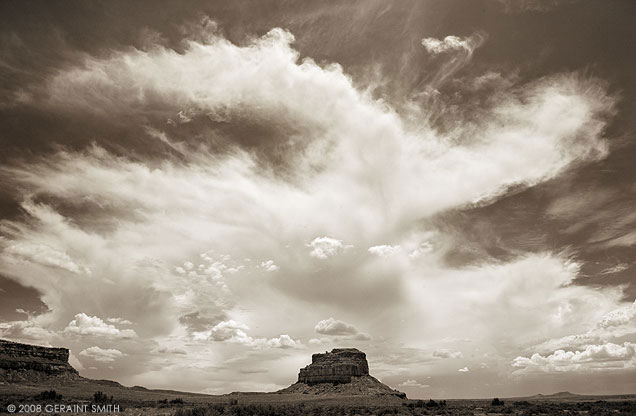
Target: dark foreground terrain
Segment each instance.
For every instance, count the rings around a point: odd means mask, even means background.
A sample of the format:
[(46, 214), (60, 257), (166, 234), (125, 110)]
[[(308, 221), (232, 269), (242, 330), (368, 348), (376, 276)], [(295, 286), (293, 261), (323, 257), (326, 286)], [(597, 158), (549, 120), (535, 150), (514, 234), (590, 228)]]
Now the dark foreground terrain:
[[(32, 385), (0, 384), (0, 412), (6, 413), (9, 405), (20, 406), (30, 414), (57, 414), (47, 410), (46, 405), (58, 404), (58, 414), (76, 415), (89, 413), (92, 405), (102, 406), (101, 410), (111, 409), (113, 414), (138, 415), (211, 416), (224, 415), (250, 416), (320, 415), (480, 415), (636, 415), (636, 395), (606, 396), (583, 396), (568, 394), (507, 399), (495, 402), (491, 400), (411, 400), (394, 397), (367, 397), (357, 396), (266, 393), (237, 393), (216, 396), (161, 390), (150, 390), (139, 387), (128, 388), (112, 382), (83, 380), (54, 384), (40, 383)], [(88, 405), (88, 412), (68, 412), (59, 406), (68, 406), (77, 404)]]

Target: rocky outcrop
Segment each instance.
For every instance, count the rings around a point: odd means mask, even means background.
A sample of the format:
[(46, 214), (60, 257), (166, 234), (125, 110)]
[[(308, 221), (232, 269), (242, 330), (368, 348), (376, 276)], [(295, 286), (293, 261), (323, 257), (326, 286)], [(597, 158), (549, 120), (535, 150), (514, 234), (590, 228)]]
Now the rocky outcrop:
[(304, 383), (298, 382), (285, 389), (279, 391), (278, 393), (296, 393), (312, 395), (329, 396), (364, 396), (387, 397), (406, 399), (406, 394), (393, 389), (371, 376), (367, 375), (368, 376), (352, 377), (350, 383), (331, 384), (333, 383), (321, 383), (309, 385)]
[(330, 352), (321, 353), (312, 355), (312, 363), (299, 371), (298, 382), (310, 385), (322, 383), (330, 383), (335, 384), (351, 382), (351, 378), (369, 375), (368, 364), (366, 358), (366, 354), (354, 348), (347, 348), (343, 349), (334, 349)]
[(405, 394), (389, 387), (369, 375), (369, 369), (365, 353), (354, 348), (345, 348), (341, 349), (334, 349), (330, 352), (321, 353), (312, 355), (312, 363), (300, 370), (297, 383), (278, 392), (281, 393), (295, 393), (325, 395), (357, 395), (390, 396), (398, 398), (406, 398)]
[(0, 340), (0, 382), (18, 383), (29, 382), (39, 382), (48, 379), (53, 378), (65, 380), (73, 380), (81, 378), (76, 370), (68, 363), (69, 355), (69, 350), (65, 348), (53, 348), (30, 345), (4, 340)]

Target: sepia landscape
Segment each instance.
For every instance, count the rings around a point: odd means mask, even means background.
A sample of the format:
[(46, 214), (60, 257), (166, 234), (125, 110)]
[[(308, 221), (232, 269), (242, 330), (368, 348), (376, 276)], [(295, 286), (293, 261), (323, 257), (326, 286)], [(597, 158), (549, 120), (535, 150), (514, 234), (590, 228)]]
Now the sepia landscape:
[(2, 409), (9, 413), (62, 414), (107, 413), (137, 415), (213, 416), (228, 415), (282, 416), (289, 415), (531, 415), (588, 414), (593, 415), (636, 414), (636, 394), (612, 395), (580, 395), (564, 392), (548, 395), (486, 400), (409, 400), (404, 393), (391, 388), (370, 375), (365, 353), (353, 348), (334, 349), (329, 352), (313, 354), (311, 363), (299, 370), (297, 382), (276, 392), (235, 392), (216, 396), (167, 390), (151, 390), (141, 386), (127, 387), (111, 380), (95, 380), (84, 378), (68, 363), (69, 351), (63, 348), (42, 347), (0, 340), (0, 396), (4, 401)]
[(0, 414), (103, 414), (194, 416), (242, 415), (636, 415), (636, 107), (636, 0), (96, 0), (0, 1)]

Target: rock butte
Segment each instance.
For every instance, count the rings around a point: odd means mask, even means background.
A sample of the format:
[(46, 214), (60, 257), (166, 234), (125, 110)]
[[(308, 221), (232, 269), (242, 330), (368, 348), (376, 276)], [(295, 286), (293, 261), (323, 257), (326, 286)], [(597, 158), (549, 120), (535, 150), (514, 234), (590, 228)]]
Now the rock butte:
[(369, 370), (366, 358), (366, 354), (354, 348), (344, 348), (342, 349), (334, 349), (330, 352), (320, 353), (312, 355), (312, 363), (304, 368), (300, 369), (298, 377), (298, 382), (310, 385), (322, 383), (331, 383), (335, 384), (344, 383), (350, 383), (352, 377), (357, 377), (369, 375)]
[(355, 348), (336, 348), (331, 351), (312, 355), (312, 363), (301, 369), (298, 376), (298, 381), (289, 387), (278, 392), (281, 393), (296, 393), (325, 395), (334, 394), (357, 395), (390, 396), (401, 398), (407, 398), (404, 393), (392, 389), (369, 375), (369, 369), (365, 353)]
[(77, 371), (68, 363), (69, 355), (69, 350), (65, 348), (54, 348), (37, 346), (8, 341), (0, 339), (0, 382), (16, 383), (21, 382), (35, 382), (50, 378), (54, 378), (66, 380), (74, 380), (81, 379)]

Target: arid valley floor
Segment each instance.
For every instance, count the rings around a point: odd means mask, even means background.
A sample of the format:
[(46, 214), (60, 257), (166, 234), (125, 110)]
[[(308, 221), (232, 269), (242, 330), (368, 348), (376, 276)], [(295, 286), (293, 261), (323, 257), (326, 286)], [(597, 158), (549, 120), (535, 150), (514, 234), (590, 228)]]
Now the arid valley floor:
[[(586, 396), (564, 393), (547, 396), (536, 396), (524, 398), (503, 398), (503, 405), (494, 406), (491, 399), (459, 400), (414, 400), (394, 398), (379, 398), (359, 396), (351, 396), (262, 393), (237, 393), (216, 396), (161, 390), (148, 390), (140, 387), (128, 388), (106, 381), (82, 381), (55, 385), (0, 385), (0, 412), (7, 412), (8, 404), (21, 405), (56, 405), (92, 404), (97, 391), (103, 392), (113, 404), (119, 406), (119, 411), (112, 414), (135, 415), (196, 416), (229, 415), (429, 415), (624, 415), (636, 415), (636, 395), (598, 396)], [(39, 400), (35, 396), (52, 389), (62, 398)], [(87, 413), (63, 412), (58, 414), (82, 415)]]

